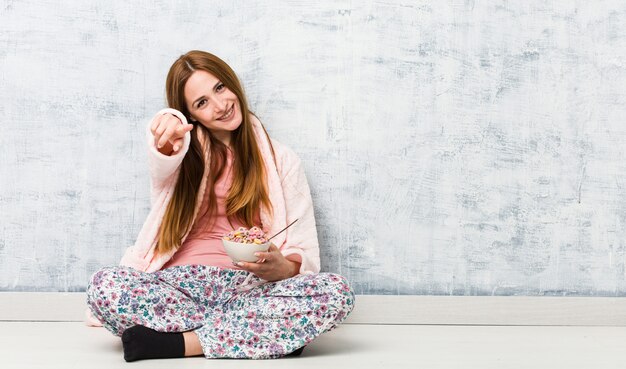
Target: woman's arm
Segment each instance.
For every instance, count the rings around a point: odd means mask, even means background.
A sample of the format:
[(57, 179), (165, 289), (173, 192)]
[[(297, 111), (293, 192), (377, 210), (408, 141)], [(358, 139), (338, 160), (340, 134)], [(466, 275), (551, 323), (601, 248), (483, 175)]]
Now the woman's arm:
[(286, 240), (280, 249), (281, 253), (288, 259), (300, 263), (299, 273), (304, 274), (319, 273), (320, 267), (319, 246), (312, 198), (303, 165), (298, 155), (289, 148), (282, 145), (281, 149), (285, 151), (281, 176), (287, 216), (286, 223), (288, 224), (297, 219), (296, 223), (286, 230)]
[(290, 264), (290, 270), (289, 277), (292, 277), (299, 274), (300, 273), (301, 263), (302, 262), (291, 260), (287, 257), (286, 259)]
[(169, 113), (175, 116), (180, 120), (181, 124), (186, 125), (187, 121), (184, 115), (176, 109), (166, 108), (156, 113), (146, 127), (146, 139), (148, 147), (148, 158), (150, 175), (153, 191), (159, 191), (164, 185), (176, 172), (189, 148), (191, 140), (191, 134), (188, 132), (184, 134), (182, 146), (177, 152), (173, 153), (173, 147), (168, 141), (160, 148), (158, 148), (154, 135), (151, 130), (153, 123), (163, 114)]
[(289, 278), (299, 274), (319, 273), (320, 269), (319, 248), (312, 200), (305, 173), (300, 158), (289, 148), (273, 140), (272, 141), (279, 154), (278, 161), (278, 170), (285, 203), (286, 224), (290, 224), (295, 218), (299, 220), (286, 230), (285, 240), (278, 249), (273, 243), (267, 253), (259, 253), (260, 259), (266, 259), (261, 263), (243, 263), (238, 265), (243, 269), (255, 274), (260, 278), (271, 281)]

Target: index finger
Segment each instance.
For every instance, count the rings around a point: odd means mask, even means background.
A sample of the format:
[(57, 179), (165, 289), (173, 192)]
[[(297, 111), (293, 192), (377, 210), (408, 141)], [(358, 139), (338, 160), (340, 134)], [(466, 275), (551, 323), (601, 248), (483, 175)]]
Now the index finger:
[(181, 124), (180, 126), (176, 128), (176, 131), (177, 135), (182, 136), (187, 132), (191, 131), (194, 127), (192, 124)]

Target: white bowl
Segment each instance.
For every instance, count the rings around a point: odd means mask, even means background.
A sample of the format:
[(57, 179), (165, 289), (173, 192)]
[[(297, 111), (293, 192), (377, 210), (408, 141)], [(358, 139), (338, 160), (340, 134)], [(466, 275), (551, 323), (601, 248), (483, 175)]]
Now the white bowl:
[(259, 258), (253, 254), (259, 252), (266, 252), (269, 248), (271, 241), (263, 244), (250, 244), (240, 243), (229, 241), (222, 239), (223, 244), (226, 252), (231, 259), (235, 262), (241, 261), (252, 262), (256, 262)]

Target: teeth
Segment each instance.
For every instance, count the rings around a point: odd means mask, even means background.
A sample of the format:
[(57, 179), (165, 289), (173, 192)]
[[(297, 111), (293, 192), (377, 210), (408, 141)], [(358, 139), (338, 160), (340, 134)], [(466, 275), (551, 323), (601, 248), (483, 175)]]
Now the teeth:
[(220, 120), (224, 120), (230, 118), (230, 117), (232, 114), (234, 110), (234, 106), (232, 107), (231, 108), (228, 113), (221, 118), (220, 119)]

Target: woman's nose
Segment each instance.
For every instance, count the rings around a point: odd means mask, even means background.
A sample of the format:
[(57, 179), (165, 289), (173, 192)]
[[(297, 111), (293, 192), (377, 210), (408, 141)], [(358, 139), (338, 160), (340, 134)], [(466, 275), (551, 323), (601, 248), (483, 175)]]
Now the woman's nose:
[(225, 113), (226, 103), (224, 100), (216, 97), (213, 100), (214, 105), (215, 109), (214, 111), (217, 113)]

